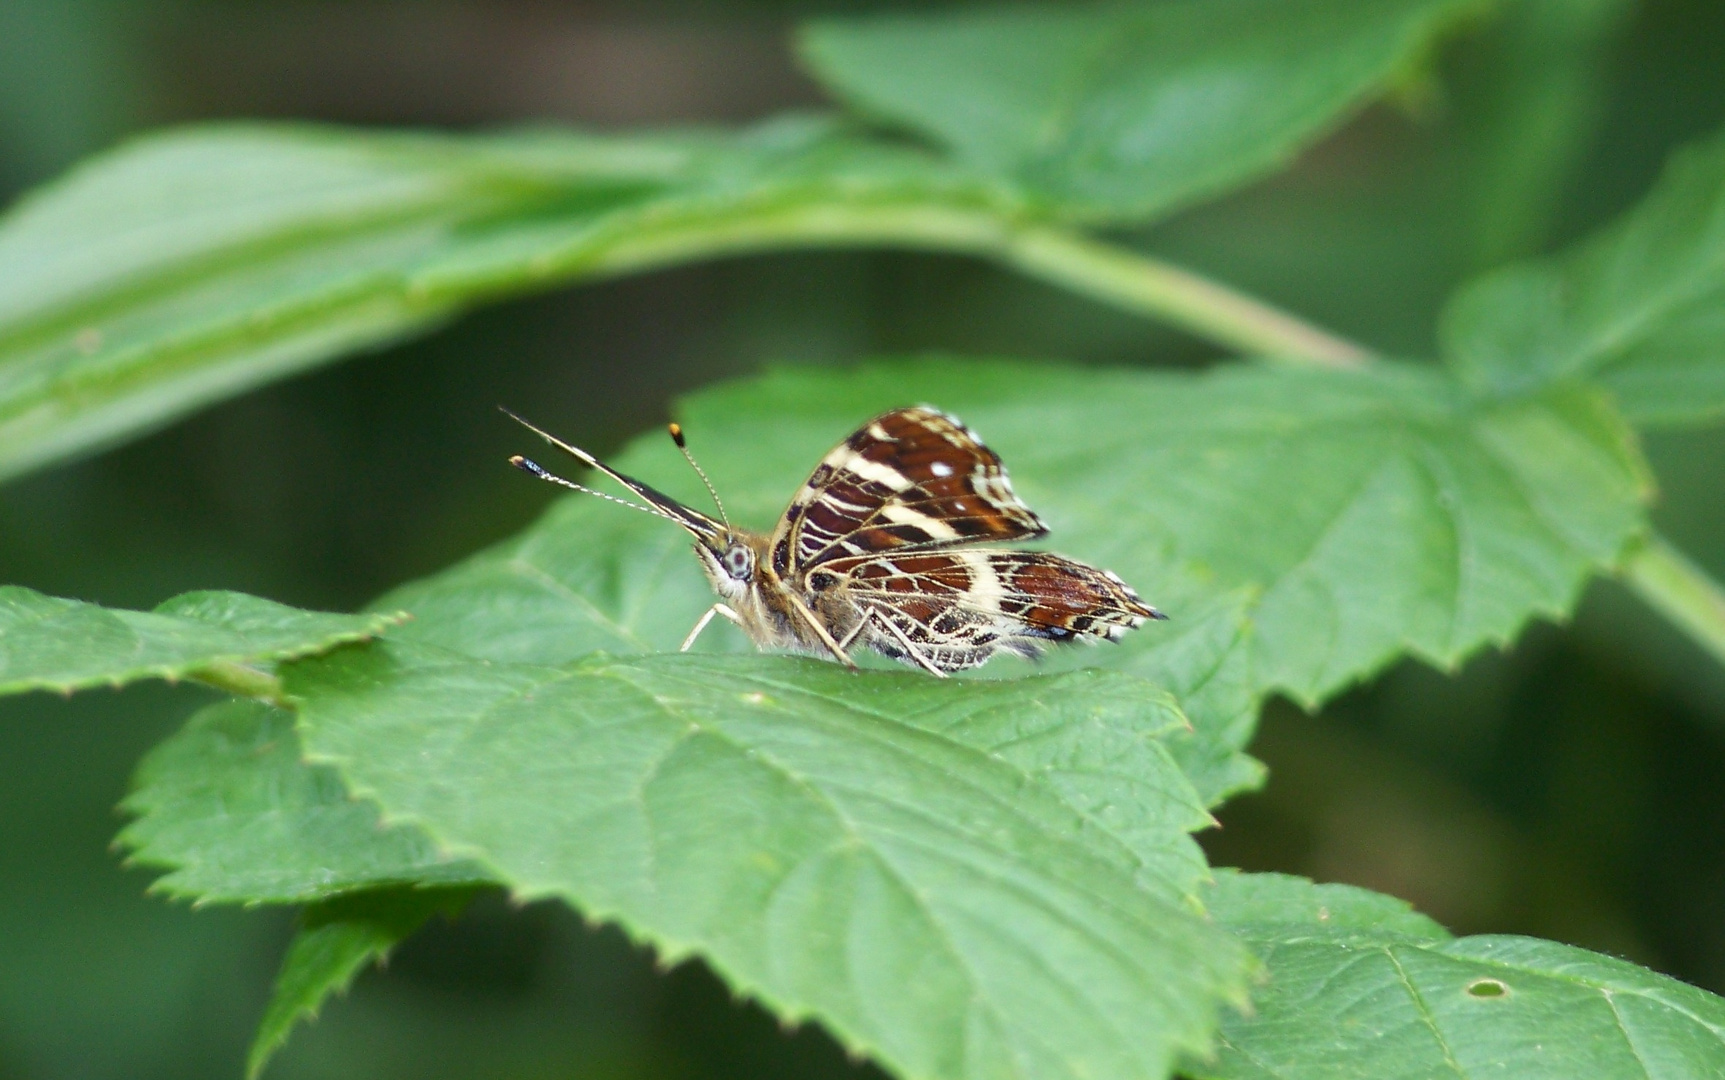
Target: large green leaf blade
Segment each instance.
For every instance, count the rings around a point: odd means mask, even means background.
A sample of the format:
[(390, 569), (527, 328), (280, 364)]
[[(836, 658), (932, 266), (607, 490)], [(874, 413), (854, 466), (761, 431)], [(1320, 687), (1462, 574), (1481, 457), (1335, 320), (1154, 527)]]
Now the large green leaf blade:
[(234, 592), (193, 592), (167, 600), (152, 613), (106, 608), (84, 602), (48, 596), (20, 586), (0, 586), (0, 695), (36, 690), (69, 691), (99, 685), (117, 685), (144, 678), (178, 679), (206, 675), (216, 668), (276, 662), (376, 636), (402, 619), (399, 613), (336, 614), (306, 611)]
[(1446, 310), (1442, 330), (1449, 361), (1474, 384), (1502, 394), (1527, 392), (1555, 380), (1591, 378), (1611, 389), (1632, 421), (1649, 424), (1694, 424), (1725, 416), (1725, 135), (1719, 135), (1677, 154), (1654, 191), (1631, 212), (1598, 235), (1559, 257), (1517, 264), (1475, 280), (1457, 293)]
[[(1120, 573), (1175, 620), (1139, 629), (1119, 648), (1073, 654), (1087, 663), (1117, 664), (1184, 693), (1164, 672), (1173, 629), (1243, 591), (1251, 593), (1247, 686), (1283, 689), (1312, 702), (1407, 651), (1447, 666), (1486, 643), (1505, 642), (1532, 616), (1562, 616), (1590, 572), (1611, 564), (1640, 526), (1648, 482), (1631, 434), (1597, 394), (1567, 390), (1513, 403), (1475, 400), (1439, 372), (1391, 363), (1360, 373), (1292, 371), (1260, 366), (1220, 369), (1199, 375), (1130, 371), (1081, 371), (1049, 365), (928, 359), (833, 372), (791, 369), (709, 391), (688, 401), (683, 418), (736, 514), (767, 521), (826, 448), (873, 411), (920, 400), (953, 410), (984, 433), (1009, 466), (1021, 495), (1049, 522), (1058, 549)], [(654, 477), (674, 476), (669, 446), (631, 456), (628, 463)], [(432, 619), (411, 632), (439, 634)], [(534, 543), (575, 544), (561, 536)]]
[(820, 118), (791, 118), (743, 132), (684, 132), (604, 137), (559, 130), (460, 137), (366, 133), (305, 125), (217, 125), (169, 131), (129, 143), (26, 198), (0, 219), (0, 478), (154, 428), (203, 405), (351, 352), (423, 331), (480, 300), (737, 251), (828, 243), (890, 243), (957, 232), (971, 245), (1005, 236), (1020, 212), (1012, 194), (921, 153), (862, 140)]
[(142, 761), (122, 809), (135, 817), (119, 834), (116, 843), (129, 852), (129, 862), (167, 871), (152, 884), (152, 891), (198, 903), (314, 903), (340, 894), (395, 885), (478, 885), (490, 880), (481, 868), (443, 855), (428, 837), (408, 826), (382, 823), (377, 806), (352, 798), (333, 768), (305, 764), (290, 712), (257, 702), (240, 700), (215, 704), (196, 713), (181, 730), (151, 751)]
[(1485, 936), (1456, 939), (1389, 897), (1343, 886), (1319, 886), (1283, 875), (1221, 873), (1210, 903), (1219, 920), (1260, 952), (1268, 969), (1267, 981), (1254, 995), (1254, 1012), (1226, 1020), (1219, 1053), (1212, 1062), (1188, 1061), (1182, 1070), (1202, 1080), (1299, 1080), (1342, 1077), (1506, 1075), (1531, 1080), (1563, 1080), (1579, 1076), (1633, 1080), (1699, 1080), (1725, 1071), (1725, 999), (1626, 962), (1557, 943), (1521, 937)]
[(1179, 0), (1168, 3), (1020, 5), (923, 14), (827, 19), (809, 24), (801, 35), (802, 53), (816, 76), (857, 109), (926, 135), (979, 168), (1011, 179), (1062, 213), (1096, 220), (1142, 220), (1270, 173), (1358, 107), (1428, 46), (1433, 33), (1470, 4), (1446, 0)]
[[(779, 658), (599, 657), (560, 667), (475, 661), (449, 652), (402, 645), (347, 651), (291, 670), (308, 751), (339, 766), (352, 788), (456, 851), (476, 856), (521, 896), (561, 895), (592, 916), (616, 919), (674, 960), (695, 952), (786, 1018), (818, 1017), (851, 1046), (908, 1076), (1164, 1076), (1176, 1049), (1201, 1052), (1221, 1001), (1239, 1001), (1247, 971), (1235, 946), (1178, 900), (1176, 882), (1146, 890), (1145, 870), (1162, 875), (1125, 834), (1100, 826), (1060, 796), (1061, 770), (1025, 758), (1033, 732), (1077, 724), (1091, 742), (1100, 705), (1089, 676), (1040, 694), (1037, 679), (998, 688), (1002, 709), (971, 687), (902, 673), (849, 673), (818, 661)], [(1170, 822), (1203, 814), (1189, 787)]]
[[(208, 707), (146, 758), (123, 808), (137, 817), (117, 839), (137, 863), (168, 870), (151, 889), (198, 903), (314, 903), (284, 965), (280, 985), (254, 1046), (253, 1065), (260, 1068), (298, 1019), (315, 1013), (318, 1003), (413, 928), (385, 918), (400, 904), (372, 913), (369, 898), (404, 895), (416, 921), (438, 903), (436, 896), (496, 882), (496, 875), (473, 863), (444, 855), (423, 829), (396, 819), (385, 826), (374, 803), (354, 799), (331, 766), (303, 762), (289, 712), (240, 700)], [(1194, 748), (1208, 761), (1229, 756), (1188, 727), (1169, 697), (1135, 679), (1089, 670), (1036, 681), (1033, 687), (986, 682), (957, 697), (922, 679), (899, 677), (899, 693), (877, 695), (879, 707), (912, 712), (922, 728), (1004, 758), (1056, 795), (1092, 830), (1117, 840), (1137, 885), (1185, 909), (1207, 871), (1187, 832), (1210, 823), (1202, 800), (1173, 760), (1178, 748)], [(791, 686), (709, 660), (691, 673), (705, 689), (743, 695), (838, 696), (850, 676), (822, 664)]]

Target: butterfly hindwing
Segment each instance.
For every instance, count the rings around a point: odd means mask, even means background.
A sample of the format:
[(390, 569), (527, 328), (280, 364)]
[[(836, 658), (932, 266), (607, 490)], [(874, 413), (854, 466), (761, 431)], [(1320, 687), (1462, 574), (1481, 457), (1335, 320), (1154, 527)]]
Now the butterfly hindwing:
[(1046, 528), (1013, 491), (1000, 458), (958, 420), (933, 408), (919, 406), (886, 413), (860, 428), (825, 457), (791, 503), (772, 537), (773, 569), (784, 578), (827, 561), (898, 549), (939, 549), (964, 544), (1033, 538), (1045, 534)]
[(983, 551), (906, 551), (837, 560), (824, 564), (821, 573), (831, 573), (848, 601), (896, 630), (872, 634), (869, 644), (896, 659), (907, 641), (935, 666), (946, 672), (976, 666), (1001, 650), (1031, 657), (1046, 643), (1086, 639), (1118, 640), (1124, 633), (1161, 614), (1141, 602), (1136, 593), (1114, 574), (1047, 552)]

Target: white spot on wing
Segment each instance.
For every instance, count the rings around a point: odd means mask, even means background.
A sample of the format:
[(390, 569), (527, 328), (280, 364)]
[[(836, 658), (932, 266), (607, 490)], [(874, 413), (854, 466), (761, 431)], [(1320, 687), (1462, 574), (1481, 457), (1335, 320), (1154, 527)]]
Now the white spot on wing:
[(1005, 587), (993, 564), (990, 553), (977, 551), (956, 551), (949, 553), (952, 557), (963, 563), (971, 573), (970, 584), (966, 590), (965, 600), (968, 605), (997, 617), (1001, 615), (1001, 604), (1005, 596)]
[(827, 463), (837, 469), (845, 470), (862, 479), (879, 483), (894, 491), (904, 491), (915, 485), (896, 469), (845, 451), (830, 455)]
[(948, 463), (937, 461), (930, 464), (930, 471), (937, 477), (943, 478), (952, 475), (953, 469)]
[(898, 503), (886, 503), (879, 511), (880, 516), (893, 523), (912, 526), (920, 529), (929, 535), (932, 539), (943, 540), (955, 539), (960, 535), (954, 527), (947, 523)]

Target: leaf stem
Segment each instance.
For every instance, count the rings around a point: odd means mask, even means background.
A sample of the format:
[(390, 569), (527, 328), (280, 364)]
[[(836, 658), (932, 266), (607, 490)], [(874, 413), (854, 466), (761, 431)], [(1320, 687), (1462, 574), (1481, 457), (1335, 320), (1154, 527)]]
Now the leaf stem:
[(1367, 350), (1261, 301), (1189, 271), (1136, 252), (1063, 229), (1043, 228), (1022, 231), (1001, 255), (1003, 261), (1024, 273), (1137, 313), (1155, 316), (1223, 346), (1245, 352), (1284, 357), (1332, 367), (1352, 368), (1364, 365), (1371, 358)]
[(189, 674), (190, 678), (203, 684), (241, 696), (253, 698), (280, 707), (289, 707), (280, 679), (272, 674), (247, 665), (231, 661), (216, 661)]
[(1652, 607), (1685, 632), (1721, 663), (1725, 665), (1725, 590), (1699, 567), (1655, 532), (1626, 558), (1618, 572), (1623, 582)]
[[(1067, 290), (1138, 315), (1154, 318), (1239, 352), (1332, 367), (1357, 367), (1369, 360), (1368, 350), (1244, 293), (1129, 248), (1054, 224), (1028, 223), (995, 209), (923, 203), (793, 205), (747, 216), (704, 221), (676, 221), (628, 229), (603, 244), (584, 238), (565, 251), (549, 250), (536, 257), (529, 271), (538, 283), (624, 275), (716, 257), (796, 248), (891, 247), (963, 254), (989, 260)], [(420, 303), (467, 302), (478, 293), (514, 294), (523, 288), (518, 265), (505, 263), (434, 267), (416, 276), (409, 289)]]

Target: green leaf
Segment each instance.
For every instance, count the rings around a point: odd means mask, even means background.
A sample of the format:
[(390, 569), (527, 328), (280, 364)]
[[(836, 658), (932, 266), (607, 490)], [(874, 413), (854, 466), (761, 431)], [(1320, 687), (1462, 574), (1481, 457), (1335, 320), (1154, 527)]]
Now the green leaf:
[(937, 681), (913, 673), (851, 672), (820, 661), (779, 657), (597, 657), (558, 667), (486, 661), (407, 644), (351, 650), (295, 665), (289, 676), (309, 753), (337, 765), (353, 790), (420, 826), (448, 849), (478, 858), (521, 897), (562, 896), (591, 917), (614, 919), (673, 961), (699, 953), (737, 987), (788, 1019), (818, 1018), (846, 1044), (906, 1076), (1164, 1077), (1176, 1051), (1203, 1052), (1220, 1002), (1241, 1002), (1248, 970), (1236, 945), (1189, 909), (1183, 897), (1203, 863), (1179, 856), (1184, 830), (1203, 819), (1201, 803), (1153, 739), (1178, 723), (1165, 698), (1123, 676), (1089, 673), (989, 684)]
[[(1475, 400), (1440, 372), (1385, 362), (1364, 373), (1231, 366), (1200, 375), (930, 359), (874, 364), (848, 372), (794, 368), (709, 390), (686, 401), (681, 418), (736, 520), (765, 527), (828, 448), (877, 410), (924, 400), (952, 410), (985, 434), (1011, 470), (1019, 493), (1049, 522), (1058, 549), (1121, 574), (1174, 620), (1136, 630), (1121, 647), (1065, 651), (1054, 662), (1117, 665), (1175, 691), (1198, 727), (1238, 745), (1249, 734), (1256, 698), (1276, 688), (1312, 703), (1407, 651), (1447, 666), (1484, 644), (1506, 642), (1530, 617), (1564, 615), (1588, 574), (1611, 563), (1641, 526), (1648, 481), (1630, 433), (1598, 395), (1571, 388), (1515, 401)], [(576, 495), (519, 539), (450, 572), (387, 598), (417, 615), (399, 636), (499, 660), (561, 663), (592, 650), (671, 650), (711, 599), (676, 528)], [(645, 439), (617, 460), (622, 467), (693, 501), (701, 490), (663, 436)], [(748, 647), (727, 628), (708, 647)], [(998, 660), (987, 671), (1009, 675), (1028, 669)]]
[(26, 198), (0, 220), (0, 478), (159, 426), (206, 404), (348, 353), (427, 329), (481, 299), (738, 251), (833, 243), (1001, 243), (1019, 211), (1015, 197), (919, 152), (859, 141), (828, 121), (795, 117), (738, 134), (693, 132), (610, 138), (555, 131), (460, 137), (364, 133), (303, 125), (218, 125), (166, 132), (129, 143)]
[(1725, 137), (1724, 133), (1677, 154), (1653, 192), (1624, 218), (1561, 257), (1522, 263), (1482, 277), (1460, 290), (1445, 313), (1441, 332), (1451, 364), (1473, 384), (1499, 394), (1527, 393), (1555, 380), (1595, 379), (1613, 391), (1631, 421), (1647, 424), (1693, 424), (1725, 417)]
[(1094, 220), (1143, 220), (1274, 172), (1372, 96), (1430, 45), (1432, 35), (1473, 4), (1444, 0), (1180, 0), (1162, 3), (1030, 5), (816, 21), (804, 29), (800, 49), (813, 73), (846, 102), (863, 112), (932, 138), (971, 165), (1013, 181), (1065, 214)]
[(313, 1020), (328, 995), (344, 991), (364, 968), (385, 958), (390, 950), (436, 914), (454, 917), (473, 895), (472, 889), (397, 889), (361, 893), (313, 905), (305, 910), (277, 978), (272, 997), (249, 1052), (246, 1073), (248, 1080), (256, 1080), (299, 1020)]
[(401, 614), (333, 614), (304, 611), (243, 594), (227, 592), (192, 592), (170, 599), (151, 612), (110, 609), (83, 602), (47, 596), (21, 586), (0, 586), (0, 695), (36, 690), (69, 691), (103, 684), (116, 686), (143, 678), (206, 678), (225, 683), (248, 678), (267, 680), (266, 674), (243, 667), (301, 656), (376, 636), (402, 620)]
[(1219, 1053), (1212, 1062), (1187, 1061), (1182, 1070), (1200, 1080), (1327, 1080), (1392, 1076), (1511, 1076), (1527, 1080), (1615, 1080), (1699, 1080), (1725, 1073), (1725, 1000), (1627, 962), (1556, 943), (1521, 937), (1484, 936), (1455, 939), (1393, 899), (1342, 886), (1320, 886), (1284, 876), (1219, 872), (1212, 907), (1221, 922), (1259, 951), (1269, 969), (1266, 983), (1254, 994), (1254, 1012), (1225, 1020)]
[(351, 798), (333, 769), (303, 762), (291, 713), (256, 702), (232, 701), (208, 706), (143, 759), (122, 809), (136, 818), (116, 838), (133, 863), (167, 870), (151, 890), (198, 903), (309, 903), (348, 892), (397, 884), (485, 884), (491, 879), (478, 866), (444, 856), (420, 831), (399, 824), (383, 825), (376, 805)]
[(1349, 885), (1312, 883), (1309, 879), (1276, 873), (1246, 873), (1229, 869), (1217, 869), (1213, 888), (1205, 896), (1212, 915), (1231, 931), (1253, 940), (1279, 940), (1278, 935), (1308, 937), (1345, 944), (1352, 940), (1381, 943), (1399, 941), (1438, 945), (1453, 940), (1453, 935), (1433, 920), (1417, 912), (1404, 900)]

